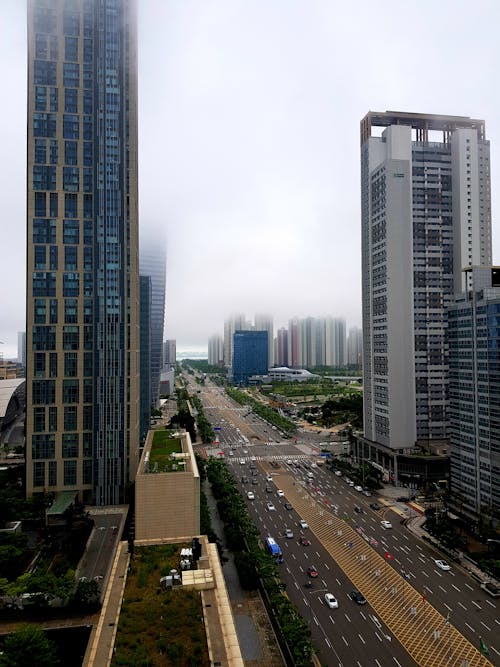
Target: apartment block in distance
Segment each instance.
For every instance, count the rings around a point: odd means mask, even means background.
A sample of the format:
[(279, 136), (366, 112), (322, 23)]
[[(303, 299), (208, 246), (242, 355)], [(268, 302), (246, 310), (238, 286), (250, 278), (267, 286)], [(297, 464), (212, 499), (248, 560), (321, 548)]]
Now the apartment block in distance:
[(386, 111), (369, 112), (361, 122), (362, 291), (364, 402), (364, 448), (358, 455), (378, 462), (394, 481), (418, 485), (431, 477), (445, 475), (445, 470), (430, 471), (431, 460), (407, 458), (418, 453), (446, 454), (448, 442), (448, 372), (447, 311), (455, 294), (464, 290), (470, 277), (463, 269), (471, 265), (491, 265), (490, 147), (485, 135), (485, 121), (464, 117)]
[(27, 355), (26, 487), (28, 496), (41, 491), (72, 491), (84, 501), (104, 505), (124, 502), (127, 484), (136, 477), (139, 436), (139, 300), (137, 178), (137, 89), (136, 12), (132, 0), (28, 0), (27, 245)]
[(492, 518), (500, 509), (500, 347), (500, 267), (473, 267), (467, 271), (472, 279), (469, 289), (456, 297), (449, 311), (450, 374), (449, 380), (450, 398), (450, 431), (451, 485), (452, 499), (458, 510), (476, 520), (481, 516)]

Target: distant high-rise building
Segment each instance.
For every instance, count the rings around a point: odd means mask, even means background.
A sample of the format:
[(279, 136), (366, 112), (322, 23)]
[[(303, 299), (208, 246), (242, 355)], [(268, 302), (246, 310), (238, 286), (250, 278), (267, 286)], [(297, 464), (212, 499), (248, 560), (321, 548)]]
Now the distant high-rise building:
[(28, 0), (27, 281), (26, 369), (27, 387), (26, 448), (26, 489), (28, 497), (37, 492), (77, 492), (81, 500), (102, 505), (124, 503), (129, 482), (135, 477), (139, 442), (139, 301), (137, 164), (137, 79), (136, 14), (133, 2), (110, 0)]
[(224, 350), (224, 342), (222, 337), (218, 335), (214, 335), (209, 338), (208, 345), (208, 364), (214, 366), (220, 366), (223, 364)]
[(360, 368), (362, 367), (362, 329), (358, 327), (350, 327), (347, 342), (347, 362), (349, 366)]
[(176, 362), (176, 340), (171, 339), (165, 341), (164, 346), (164, 366), (175, 366)]
[(140, 277), (140, 437), (142, 442), (144, 440), (150, 427), (152, 402), (151, 393), (151, 294), (152, 290), (151, 283), (151, 276), (141, 276)]
[(454, 502), (460, 510), (476, 520), (482, 515), (493, 517), (500, 508), (500, 462), (498, 426), (500, 422), (500, 351), (498, 347), (500, 336), (500, 267), (475, 267), (470, 270), (469, 289), (456, 297), (448, 312), (448, 335), (450, 350), (449, 392), (450, 400), (449, 418), (450, 422), (451, 494)]
[(268, 332), (268, 367), (271, 368), (274, 364), (274, 348), (273, 323), (273, 319), (271, 315), (261, 314), (255, 314), (255, 324), (254, 326), (255, 330), (266, 331)]
[(244, 330), (234, 332), (234, 341), (233, 348), (234, 352), (232, 369), (233, 383), (240, 385), (247, 385), (250, 377), (254, 375), (266, 375), (268, 371), (267, 363), (268, 355), (268, 335), (267, 331)]
[(300, 368), (302, 358), (301, 351), (301, 334), (299, 322), (300, 322), (298, 318), (294, 318), (288, 321), (288, 338), (287, 342), (288, 346), (288, 365), (292, 368)]
[(25, 369), (26, 365), (26, 332), (18, 332), (18, 351), (17, 360)]
[(277, 330), (277, 364), (279, 367), (288, 366), (288, 330), (283, 327)]
[[(448, 376), (447, 309), (454, 295), (465, 287), (462, 268), (491, 262), (490, 159), (483, 121), (464, 117), (391, 112), (370, 112), (361, 122), (362, 295), (363, 317), (364, 430), (365, 442), (378, 445), (378, 452), (411, 452), (420, 447), (428, 448), (433, 443), (445, 442), (448, 435)], [(381, 136), (371, 136), (374, 126), (384, 128)]]
[(159, 393), (160, 371), (164, 364), (163, 351), (165, 308), (166, 268), (166, 245), (162, 236), (158, 232), (154, 234), (141, 234), (140, 243), (140, 274), (150, 276), (152, 289), (151, 296), (151, 392), (152, 404), (156, 407), (158, 403)]
[(224, 322), (224, 363), (225, 367), (230, 368), (232, 367), (233, 350), (233, 342), (234, 332), (237, 330), (243, 330), (247, 329), (246, 322), (244, 314), (233, 314)]

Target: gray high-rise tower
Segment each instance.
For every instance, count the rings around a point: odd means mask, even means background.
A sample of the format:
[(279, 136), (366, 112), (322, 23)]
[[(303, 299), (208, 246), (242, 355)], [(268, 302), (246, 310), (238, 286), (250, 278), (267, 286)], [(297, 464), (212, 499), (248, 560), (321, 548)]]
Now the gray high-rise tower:
[(124, 502), (127, 483), (135, 477), (139, 440), (139, 384), (138, 380), (139, 306), (137, 183), (137, 89), (136, 14), (133, 0), (28, 0), (27, 264), (27, 359), (26, 494), (45, 491), (75, 491), (83, 501), (104, 505)]
[[(362, 286), (363, 326), (364, 422), (365, 440), (379, 445), (386, 451), (409, 452), (447, 440), (448, 377), (447, 309), (456, 293), (465, 287), (462, 269), (467, 266), (491, 263), (490, 161), (483, 121), (462, 117), (392, 112), (378, 113), (370, 112), (361, 122)], [(383, 128), (381, 136), (372, 136), (372, 127)]]

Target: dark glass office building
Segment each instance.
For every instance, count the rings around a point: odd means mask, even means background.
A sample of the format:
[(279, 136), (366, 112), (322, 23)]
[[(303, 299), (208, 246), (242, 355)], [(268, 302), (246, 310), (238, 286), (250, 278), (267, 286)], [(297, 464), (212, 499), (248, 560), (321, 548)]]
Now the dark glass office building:
[(27, 253), (27, 405), (26, 487), (28, 496), (41, 491), (75, 491), (83, 501), (104, 505), (124, 502), (127, 484), (136, 474), (139, 434), (139, 278), (138, 274), (136, 9), (131, 0), (28, 0)]
[(233, 380), (234, 384), (243, 385), (247, 385), (250, 377), (254, 375), (266, 375), (268, 372), (268, 331), (243, 330), (234, 332), (233, 339)]

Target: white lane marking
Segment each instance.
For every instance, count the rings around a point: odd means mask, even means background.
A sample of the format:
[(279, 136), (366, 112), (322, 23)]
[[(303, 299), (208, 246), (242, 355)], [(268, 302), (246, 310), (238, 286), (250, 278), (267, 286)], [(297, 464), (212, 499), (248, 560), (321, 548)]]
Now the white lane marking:
[(429, 576), (424, 570), (420, 571), (422, 572), (422, 574), (428, 578), (429, 578)]
[(496, 605), (489, 600), (487, 599), (484, 601), (492, 607), (496, 609)]
[(413, 565), (413, 562), (408, 556), (407, 561)]
[(342, 634), (342, 638), (346, 646), (350, 645), (348, 643), (348, 642)]
[(491, 646), (489, 647), (494, 650), (496, 654), (500, 656), (500, 652), (495, 649), (495, 647)]
[(376, 631), (375, 630), (375, 634), (377, 638), (378, 638), (381, 643), (382, 641), (382, 639)]
[(460, 602), (458, 602), (459, 605), (466, 611), (467, 611), (467, 608)]
[(366, 643), (364, 639), (361, 634), (358, 633), (358, 637), (359, 637), (363, 644), (367, 644)]
[(488, 626), (482, 621), (481, 620), (481, 625), (482, 625), (489, 631), (491, 631), (491, 628)]
[(447, 593), (446, 589), (440, 585), (439, 584), (439, 588), (445, 593)]
[(329, 566), (325, 563), (323, 564), (326, 569), (329, 570), (330, 570)]
[(419, 560), (424, 563), (426, 563), (426, 561), (423, 557), (419, 556), (418, 555)]
[(472, 586), (471, 586), (467, 583), (465, 583), (465, 587), (466, 586), (472, 591), (474, 590)]
[(351, 622), (351, 620), (349, 616), (345, 613), (344, 614), (345, 616), (348, 621)]
[(378, 667), (382, 667), (380, 663), (376, 657), (375, 659), (375, 663), (376, 663)]
[(361, 611), (360, 610), (360, 615), (362, 616), (364, 620), (367, 620), (365, 614)]
[(445, 603), (443, 603), (446, 608), (451, 612), (452, 611), (451, 607), (450, 607)]
[(294, 584), (297, 590), (299, 589), (299, 585), (298, 584), (295, 580), (294, 583)]
[(332, 616), (330, 615), (329, 614), (330, 622), (331, 620), (332, 624), (335, 624), (335, 622)]
[(476, 632), (475, 629), (466, 622), (465, 623), (465, 624), (469, 629), (475, 633)]
[(341, 583), (338, 579), (337, 577), (336, 580), (339, 586), (341, 586)]
[(461, 592), (461, 589), (456, 586), (453, 584), (452, 583), (452, 587), (459, 592)]
[(313, 616), (313, 618), (317, 626), (319, 626), (319, 623), (316, 616)]
[(414, 545), (421, 551), (423, 551), (422, 547), (417, 544)]
[(473, 600), (471, 600), (472, 604), (473, 604), (480, 610), (482, 609), (480, 605)]
[(397, 661), (396, 657), (393, 656), (394, 661), (395, 661), (398, 666), (398, 667), (402, 667), (398, 660)]
[(409, 540), (409, 539), (407, 535), (403, 534), (403, 536), (402, 534), (403, 538), (407, 540), (408, 542)]
[(329, 637), (324, 637), (326, 644), (330, 647), (328, 648), (332, 648), (332, 647), (328, 638)]
[(495, 622), (499, 625), (500, 625), (500, 620), (496, 619), (495, 618)]

